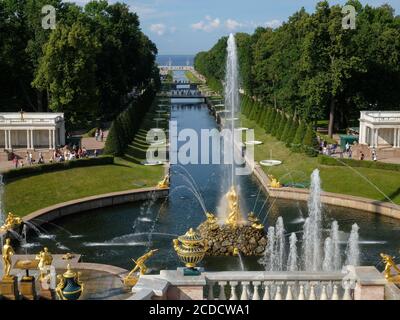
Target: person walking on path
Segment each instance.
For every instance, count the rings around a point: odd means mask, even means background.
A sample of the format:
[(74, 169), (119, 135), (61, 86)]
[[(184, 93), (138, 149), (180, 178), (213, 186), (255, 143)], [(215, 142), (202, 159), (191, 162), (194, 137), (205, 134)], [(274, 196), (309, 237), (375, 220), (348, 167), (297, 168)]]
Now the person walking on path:
[(101, 128), (100, 130), (100, 141), (103, 142), (104, 136), (104, 132)]
[(96, 129), (95, 134), (95, 140), (98, 141), (99, 135), (99, 129)]
[(372, 159), (373, 161), (377, 161), (377, 153), (375, 148), (373, 148), (372, 151)]

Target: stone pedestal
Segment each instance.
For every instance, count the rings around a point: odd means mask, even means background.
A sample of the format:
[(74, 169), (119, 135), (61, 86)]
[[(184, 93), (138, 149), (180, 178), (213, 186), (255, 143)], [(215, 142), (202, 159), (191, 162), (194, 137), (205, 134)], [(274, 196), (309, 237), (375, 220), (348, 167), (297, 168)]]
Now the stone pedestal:
[(2, 297), (9, 300), (18, 300), (19, 298), (18, 283), (18, 278), (14, 276), (10, 276), (2, 279), (0, 283), (0, 289)]
[(49, 289), (45, 289), (41, 288), (39, 294), (39, 298), (41, 299), (50, 300), (54, 300), (56, 299), (56, 295), (54, 290)]
[(35, 278), (33, 276), (28, 278), (29, 277), (22, 278), (22, 280), (20, 282), (20, 293), (23, 299), (30, 300), (35, 300), (36, 298)]
[(363, 266), (365, 267), (356, 267), (355, 269), (357, 277), (357, 283), (354, 292), (354, 300), (384, 300), (385, 296), (385, 285), (388, 283), (382, 274), (381, 275), (375, 267)]

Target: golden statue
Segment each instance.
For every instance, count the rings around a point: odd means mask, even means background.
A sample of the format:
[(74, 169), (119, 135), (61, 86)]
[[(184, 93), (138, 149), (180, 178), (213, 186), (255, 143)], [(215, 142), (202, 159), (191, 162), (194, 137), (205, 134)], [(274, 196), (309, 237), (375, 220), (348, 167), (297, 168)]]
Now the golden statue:
[(248, 215), (248, 220), (252, 228), (259, 230), (264, 229), (264, 225), (261, 224), (258, 218), (254, 213), (255, 212), (250, 212)]
[(12, 261), (11, 258), (15, 253), (11, 245), (10, 244), (10, 240), (11, 239), (7, 238), (5, 243), (2, 249), (3, 269), (3, 279), (11, 278), (14, 277), (10, 275)]
[(36, 255), (35, 260), (39, 260), (38, 269), (39, 267), (40, 273), (40, 279), (43, 279), (45, 276), (47, 272), (47, 267), (51, 265), (53, 260), (53, 258), (47, 247), (44, 247), (44, 250), (39, 252), (39, 253), (40, 254)]
[(139, 276), (135, 275), (135, 272), (139, 271), (139, 274), (142, 275), (146, 274), (148, 269), (147, 268), (145, 264), (146, 261), (155, 254), (158, 250), (159, 249), (155, 249), (148, 252), (137, 259), (136, 260), (132, 259), (132, 260), (135, 264), (135, 267), (130, 271), (126, 277), (124, 277), (124, 284), (127, 286), (134, 286), (137, 282), (139, 278)]
[(170, 178), (168, 173), (164, 178), (163, 180), (158, 183), (157, 187), (161, 189), (165, 189), (169, 187), (169, 182)]
[(226, 221), (227, 224), (233, 227), (237, 226), (241, 219), (241, 215), (239, 209), (239, 199), (234, 186), (232, 185), (229, 191), (226, 195), (226, 197), (228, 201), (228, 217)]
[(206, 219), (208, 229), (211, 230), (215, 230), (219, 228), (218, 223), (217, 224), (218, 220), (213, 213), (206, 212), (207, 221)]
[(22, 219), (21, 218), (14, 215), (13, 213), (9, 212), (7, 217), (3, 226), (0, 227), (0, 231), (7, 231), (22, 223)]
[(280, 182), (274, 177), (271, 175), (267, 176), (269, 177), (271, 181), (269, 185), (272, 188), (281, 188), (282, 186)]
[[(387, 280), (391, 282), (393, 282), (397, 284), (400, 284), (400, 269), (396, 264), (394, 261), (394, 257), (391, 256), (383, 253), (379, 254), (382, 258), (383, 263), (385, 263), (384, 275)], [(397, 275), (392, 275), (392, 267), (397, 273)]]
[(234, 256), (238, 256), (239, 254), (239, 250), (236, 246), (233, 250), (233, 254)]

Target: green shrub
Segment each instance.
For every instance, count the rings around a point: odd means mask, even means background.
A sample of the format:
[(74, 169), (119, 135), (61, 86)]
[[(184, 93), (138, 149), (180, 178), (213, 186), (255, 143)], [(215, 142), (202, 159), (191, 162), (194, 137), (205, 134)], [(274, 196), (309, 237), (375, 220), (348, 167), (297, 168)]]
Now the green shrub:
[(114, 157), (109, 155), (106, 155), (93, 158), (86, 158), (67, 161), (63, 162), (59, 162), (28, 166), (10, 170), (3, 173), (3, 178), (6, 182), (10, 180), (33, 175), (50, 172), (65, 170), (73, 168), (93, 166), (114, 164)]
[(86, 134), (88, 137), (95, 137), (95, 133), (97, 129), (98, 128), (93, 128), (89, 130)]
[(298, 128), (299, 124), (298, 120), (295, 118), (293, 118), (291, 122), (292, 122), (290, 129), (285, 140), (287, 148), (288, 147), (290, 147), (294, 140), (295, 135)]
[(274, 122), (272, 124), (271, 135), (275, 137), (278, 135), (279, 128), (281, 123), (283, 119), (283, 116), (281, 112), (279, 111), (277, 111), (277, 115)]
[(376, 161), (360, 160), (343, 158), (339, 158), (339, 159), (323, 155), (318, 156), (318, 162), (323, 165), (334, 166), (342, 166), (359, 167), (375, 169), (378, 169), (394, 171), (400, 171), (400, 164), (389, 163), (385, 163)]
[(280, 140), (284, 142), (286, 142), (292, 126), (293, 124), (292, 117), (288, 117), (286, 122)]
[(302, 121), (301, 121), (297, 129), (291, 147), (292, 145), (292, 151), (297, 152), (301, 152), (302, 150), (301, 146), (302, 146), (304, 138), (306, 131), (306, 124)]
[(148, 110), (150, 109), (155, 97), (155, 92), (151, 90), (148, 90), (139, 97), (126, 109), (117, 116), (112, 123), (109, 132), (105, 145), (104, 152), (105, 154), (116, 155), (121, 155), (124, 153), (125, 149), (132, 140), (139, 129), (141, 122)]
[(308, 156), (313, 157), (317, 156), (319, 152), (318, 151), (318, 147), (319, 147), (317, 138), (316, 133), (312, 126), (313, 125), (308, 125), (307, 128), (306, 133), (303, 140), (303, 150)]
[(282, 119), (277, 130), (277, 132), (276, 136), (278, 140), (282, 140), (282, 136), (284, 132), (284, 130), (288, 121), (287, 117), (283, 112), (282, 115)]

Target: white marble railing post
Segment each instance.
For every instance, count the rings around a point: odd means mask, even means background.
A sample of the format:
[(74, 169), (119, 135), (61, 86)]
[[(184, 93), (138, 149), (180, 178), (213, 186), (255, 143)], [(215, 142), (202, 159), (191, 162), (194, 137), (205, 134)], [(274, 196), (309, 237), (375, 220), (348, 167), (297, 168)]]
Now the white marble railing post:
[(260, 300), (259, 289), (260, 284), (261, 286), (261, 281), (253, 281), (252, 283), (254, 287), (254, 291), (253, 295), (252, 300)]
[(332, 295), (331, 300), (339, 300), (338, 289), (338, 287), (335, 283), (333, 286), (333, 291)]
[(242, 291), (241, 295), (240, 300), (247, 300), (249, 299), (247, 289), (248, 291), (248, 287), (250, 283), (249, 281), (241, 281), (242, 287)]
[(320, 297), (320, 300), (326, 300), (328, 299), (327, 292), (326, 284), (322, 284), (322, 289)]
[(287, 288), (287, 292), (285, 300), (293, 300), (292, 285), (291, 283), (288, 283)]
[(231, 287), (231, 295), (230, 300), (238, 300), (238, 297), (236, 292), (236, 288), (238, 284), (238, 282), (236, 281), (230, 281), (229, 283)]
[(268, 282), (265, 281), (264, 284), (264, 291), (263, 300), (270, 300), (270, 295), (269, 286)]
[(281, 287), (281, 286), (279, 283), (276, 287), (276, 291), (274, 300), (282, 300)]
[(305, 300), (304, 286), (305, 285), (301, 283), (300, 286), (298, 298), (298, 300)]
[(218, 283), (220, 287), (219, 300), (226, 300), (225, 287), (227, 283), (227, 281), (219, 281)]

